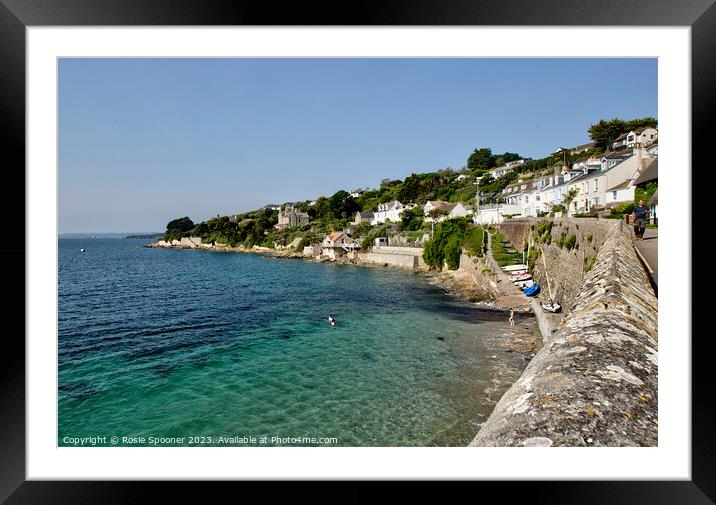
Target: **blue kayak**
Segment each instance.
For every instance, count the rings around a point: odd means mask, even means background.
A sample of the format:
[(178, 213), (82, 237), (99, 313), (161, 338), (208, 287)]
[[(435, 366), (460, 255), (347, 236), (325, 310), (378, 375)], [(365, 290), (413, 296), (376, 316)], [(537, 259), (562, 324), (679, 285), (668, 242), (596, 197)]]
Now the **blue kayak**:
[(540, 293), (540, 288), (539, 284), (535, 284), (527, 288), (523, 291), (526, 296), (535, 296)]

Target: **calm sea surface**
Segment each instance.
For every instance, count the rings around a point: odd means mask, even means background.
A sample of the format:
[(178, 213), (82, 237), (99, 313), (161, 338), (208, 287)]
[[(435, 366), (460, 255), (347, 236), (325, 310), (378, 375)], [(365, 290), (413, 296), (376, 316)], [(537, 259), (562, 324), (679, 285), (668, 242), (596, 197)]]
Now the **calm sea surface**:
[[(268, 437), (268, 445), (325, 445), (283, 440), (271, 443), (271, 437), (335, 437), (330, 446), (466, 446), (495, 405), (485, 400), (484, 390), (493, 385), (498, 365), (516, 367), (519, 357), (498, 347), (509, 329), (504, 315), (479, 309), (473, 304), (447, 296), (424, 275), (406, 271), (266, 258), (259, 255), (142, 248), (147, 239), (59, 239), (59, 414), (58, 445), (70, 445), (65, 437), (118, 436), (120, 446), (124, 437), (187, 437), (176, 445), (211, 444), (232, 446), (218, 437)], [(339, 324), (334, 328), (326, 323), (327, 313), (333, 313)]]

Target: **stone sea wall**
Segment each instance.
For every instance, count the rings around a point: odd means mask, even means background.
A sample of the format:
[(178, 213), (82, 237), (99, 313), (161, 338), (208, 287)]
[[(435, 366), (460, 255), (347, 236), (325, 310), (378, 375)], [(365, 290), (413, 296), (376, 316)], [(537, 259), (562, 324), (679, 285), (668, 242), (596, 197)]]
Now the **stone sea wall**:
[(463, 252), (460, 258), (458, 273), (465, 273), (468, 278), (474, 283), (475, 289), (484, 300), (493, 300), (498, 297), (501, 293), (496, 276), (488, 264), (486, 259), (467, 255)]
[(628, 227), (618, 220), (587, 225), (580, 219), (565, 223), (569, 228), (593, 234), (592, 241), (601, 242), (596, 260), (579, 287), (570, 311), (551, 335), (544, 335), (544, 344), (525, 370), (522, 376), (499, 401), (491, 415), (470, 445), (477, 446), (658, 446), (657, 395), (658, 361), (658, 304), (643, 268), (634, 250)]
[(374, 247), (368, 252), (358, 252), (355, 259), (360, 263), (386, 265), (401, 268), (417, 270), (428, 270), (428, 266), (425, 263), (422, 257), (423, 249), (412, 247), (400, 247), (383, 246), (379, 247)]

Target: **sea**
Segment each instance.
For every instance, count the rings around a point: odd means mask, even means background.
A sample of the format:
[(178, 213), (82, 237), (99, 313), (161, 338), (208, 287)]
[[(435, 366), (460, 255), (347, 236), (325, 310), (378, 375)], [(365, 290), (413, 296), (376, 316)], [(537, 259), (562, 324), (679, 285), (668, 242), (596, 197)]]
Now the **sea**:
[[(499, 398), (525, 368), (524, 356), (504, 349), (511, 332), (506, 315), (445, 293), (427, 274), (396, 269), (274, 258), (263, 255), (144, 247), (148, 239), (88, 238), (59, 238), (58, 403), (58, 446), (91, 445), (122, 446), (344, 446), (348, 447), (465, 446), (471, 441)], [(326, 321), (330, 313), (337, 319), (335, 328)]]

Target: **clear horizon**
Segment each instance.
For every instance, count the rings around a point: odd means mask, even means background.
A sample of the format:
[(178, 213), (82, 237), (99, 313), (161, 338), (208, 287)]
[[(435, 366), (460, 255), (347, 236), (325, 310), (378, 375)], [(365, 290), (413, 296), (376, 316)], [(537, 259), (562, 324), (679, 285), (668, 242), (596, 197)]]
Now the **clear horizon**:
[(588, 142), (587, 128), (600, 119), (657, 116), (657, 59), (582, 59), (59, 59), (59, 234), (151, 233), (164, 231), (167, 221), (188, 215), (196, 223), (214, 216), (250, 211), (267, 204), (327, 197), (341, 189), (375, 188), (383, 178), (403, 179), (411, 174), (448, 168), (461, 169), (474, 148), (490, 147), (494, 153), (513, 152), (539, 159), (562, 146), (567, 147)]

